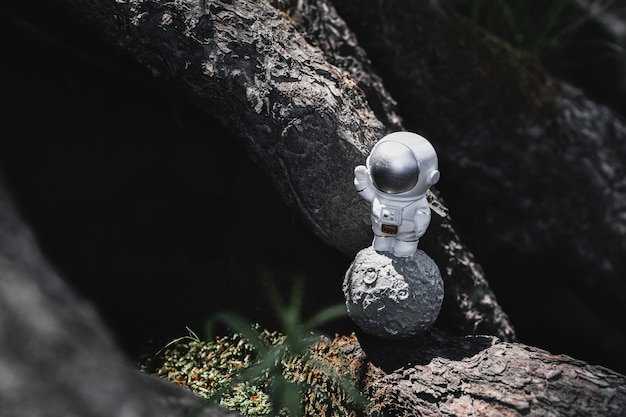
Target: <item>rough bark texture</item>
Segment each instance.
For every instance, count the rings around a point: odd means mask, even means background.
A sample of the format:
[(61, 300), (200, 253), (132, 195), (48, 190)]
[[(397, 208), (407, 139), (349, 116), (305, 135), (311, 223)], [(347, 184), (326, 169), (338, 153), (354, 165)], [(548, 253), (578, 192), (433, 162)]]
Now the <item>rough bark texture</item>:
[[(441, 270), (445, 283), (444, 307), (438, 325), (463, 334), (494, 334), (506, 340), (515, 340), (515, 332), (506, 314), (501, 308), (487, 282), (482, 268), (476, 261), (473, 254), (461, 240), (455, 230), (452, 221), (438, 192), (434, 187), (429, 194), (431, 205), (437, 208), (439, 213), (446, 213), (444, 217), (435, 215), (428, 233), (422, 240), (422, 245), (426, 252), (435, 259)], [(310, 43), (319, 45), (330, 62), (335, 63), (348, 72), (353, 79), (358, 81), (358, 87), (365, 91), (369, 106), (375, 109), (385, 109), (375, 112), (379, 118), (387, 122), (387, 127), (392, 130), (403, 130), (394, 102), (372, 68), (368, 56), (356, 42), (355, 37), (346, 25), (345, 21), (337, 16), (335, 8), (325, 0), (313, 0), (296, 2), (282, 1), (274, 2), (286, 13)]]
[[(370, 244), (371, 238), (367, 205), (358, 199), (352, 185), (352, 168), (363, 162), (371, 146), (389, 130), (402, 128), (394, 104), (384, 89), (379, 78), (371, 72), (367, 58), (331, 5), (326, 2), (301, 3), (291, 17), (263, 2), (149, 2), (103, 3), (98, 1), (72, 0), (67, 5), (97, 26), (128, 53), (160, 76), (179, 86), (202, 108), (220, 120), (247, 144), (253, 157), (268, 173), (286, 201), (298, 209), (319, 237), (346, 255), (351, 256)], [(498, 304), (473, 256), (454, 231), (450, 217), (433, 222), (434, 240), (425, 238), (425, 248), (437, 262), (446, 282), (447, 299), (442, 316), (442, 326), (462, 331), (494, 334), (508, 340), (516, 337), (506, 315)], [(300, 31), (310, 38), (316, 37), (319, 48), (310, 44)], [(430, 194), (433, 204), (443, 206), (435, 194)]]
[(375, 116), (346, 72), (328, 63), (319, 49), (312, 47), (278, 11), (265, 2), (206, 2), (186, 1), (173, 3), (160, 1), (117, 3), (93, 1), (69, 1), (69, 6), (97, 25), (129, 54), (151, 69), (154, 74), (168, 79), (185, 90), (199, 106), (215, 116), (245, 141), (254, 157), (267, 171), (286, 200), (299, 209), (321, 238), (344, 253), (353, 254), (369, 240), (368, 229), (364, 225), (363, 206), (351, 190), (352, 163), (362, 160), (368, 149), (385, 131), (385, 127)]
[(433, 331), (422, 335), (408, 342), (393, 342), (374, 339), (365, 335), (336, 337), (329, 350), (343, 353), (344, 366), (351, 370), (385, 413), (396, 416), (582, 416), (590, 415), (622, 416), (626, 405), (626, 377), (603, 367), (593, 366), (564, 355), (555, 355), (543, 350), (512, 342), (503, 342), (494, 337), (480, 336), (457, 337)]
[[(110, 334), (90, 304), (76, 295), (59, 277), (41, 254), (31, 232), (18, 218), (4, 189), (0, 187), (0, 340), (0, 408), (2, 415), (7, 417), (28, 416), (183, 416), (204, 404), (188, 391), (132, 369), (114, 342)], [(204, 409), (201, 414), (208, 417), (235, 416), (239, 414), (212, 407)]]

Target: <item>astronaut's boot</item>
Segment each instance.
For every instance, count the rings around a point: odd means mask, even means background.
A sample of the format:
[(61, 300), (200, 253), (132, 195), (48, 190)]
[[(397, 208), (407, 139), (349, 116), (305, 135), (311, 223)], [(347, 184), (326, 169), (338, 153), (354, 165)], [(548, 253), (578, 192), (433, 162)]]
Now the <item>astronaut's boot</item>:
[(379, 252), (391, 252), (393, 245), (393, 243), (395, 239), (393, 237), (379, 236), (375, 236), (372, 245), (375, 250)]
[(408, 257), (413, 255), (417, 249), (418, 241), (402, 241), (396, 240), (393, 246), (393, 254), (398, 257)]

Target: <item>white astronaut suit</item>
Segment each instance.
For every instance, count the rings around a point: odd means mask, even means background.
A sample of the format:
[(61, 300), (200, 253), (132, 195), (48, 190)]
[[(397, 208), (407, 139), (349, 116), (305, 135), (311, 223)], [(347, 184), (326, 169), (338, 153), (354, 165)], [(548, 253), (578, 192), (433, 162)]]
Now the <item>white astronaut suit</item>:
[(366, 161), (366, 166), (358, 165), (354, 171), (354, 184), (361, 197), (372, 203), (371, 219), (372, 229), (375, 235), (372, 246), (377, 251), (389, 252), (398, 257), (412, 256), (416, 251), (420, 237), (424, 234), (430, 222), (431, 214), (429, 205), (426, 198), (426, 191), (439, 180), (438, 162), (436, 153), (430, 142), (420, 135), (409, 132), (394, 132), (384, 137), (375, 145)]

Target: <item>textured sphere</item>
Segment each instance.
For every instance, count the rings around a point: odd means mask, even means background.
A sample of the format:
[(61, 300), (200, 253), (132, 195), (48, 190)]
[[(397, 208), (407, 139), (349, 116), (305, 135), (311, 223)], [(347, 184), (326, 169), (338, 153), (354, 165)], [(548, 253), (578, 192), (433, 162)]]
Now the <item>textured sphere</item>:
[(419, 249), (410, 257), (396, 257), (389, 253), (375, 251), (371, 246), (360, 251), (355, 258), (345, 275), (343, 289), (349, 317), (365, 332), (373, 336), (388, 339), (398, 339), (409, 338), (426, 330), (435, 322), (441, 309), (444, 293), (443, 282), (439, 269), (433, 260)]

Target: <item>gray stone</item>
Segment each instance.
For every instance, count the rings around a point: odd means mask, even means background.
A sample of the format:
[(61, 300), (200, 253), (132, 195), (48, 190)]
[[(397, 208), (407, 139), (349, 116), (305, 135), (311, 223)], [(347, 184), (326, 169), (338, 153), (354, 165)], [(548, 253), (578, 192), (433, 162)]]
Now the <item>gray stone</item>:
[(419, 249), (410, 257), (398, 257), (386, 252), (377, 252), (371, 246), (359, 251), (344, 277), (343, 288), (348, 314), (363, 331), (373, 336), (388, 339), (401, 339), (411, 337), (428, 329), (436, 320), (442, 305), (444, 293), (443, 282), (440, 271), (433, 259)]

